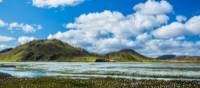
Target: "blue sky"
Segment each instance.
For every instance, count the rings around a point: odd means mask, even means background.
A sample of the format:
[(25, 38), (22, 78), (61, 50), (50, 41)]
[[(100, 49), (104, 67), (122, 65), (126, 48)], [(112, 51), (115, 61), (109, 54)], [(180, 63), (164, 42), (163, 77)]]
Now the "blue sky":
[[(23, 44), (32, 40), (39, 39), (56, 38), (68, 43), (74, 46), (80, 47), (92, 52), (105, 53), (119, 50), (125, 48), (131, 48), (145, 55), (152, 56), (156, 56), (164, 54), (176, 54), (199, 55), (200, 49), (199, 35), (198, 30), (200, 31), (200, 27), (197, 26), (200, 20), (199, 16), (200, 12), (199, 0), (188, 1), (190, 0), (172, 0), (164, 1), (163, 3), (169, 7), (165, 6), (164, 5), (163, 10), (166, 7), (166, 11), (156, 11), (157, 9), (153, 9), (148, 6), (145, 8), (145, 3), (149, 3), (157, 5), (162, 4), (163, 5), (162, 1), (144, 0), (122, 0), (106, 0), (108, 1), (100, 0), (61, 0), (56, 2), (55, 0), (46, 0), (50, 2), (44, 2), (44, 0), (0, 0), (0, 49), (2, 49), (10, 47), (14, 47), (20, 44)], [(136, 27), (134, 25), (129, 27), (131, 28), (118, 27), (118, 29), (114, 27), (105, 28), (101, 26), (95, 25), (100, 22), (114, 26), (118, 24), (123, 24), (125, 19), (129, 24), (133, 21), (126, 19), (136, 20), (128, 16), (134, 16), (132, 15), (144, 16), (144, 21), (150, 22), (151, 26), (145, 27), (147, 26), (142, 27), (143, 24), (138, 24), (139, 32), (135, 33), (136, 29), (130, 27)], [(166, 18), (164, 22), (160, 23), (159, 21), (159, 25), (151, 24), (149, 17), (153, 18), (158, 16), (158, 15)], [(182, 29), (182, 26), (186, 27), (190, 19), (197, 21), (195, 28), (187, 27)], [(109, 17), (118, 21), (116, 22), (123, 21), (120, 23), (110, 23), (114, 21), (111, 21), (104, 18)], [(137, 38), (142, 39), (146, 41), (144, 38), (148, 39), (148, 43), (146, 42), (138, 41)], [(131, 36), (122, 36), (125, 30)], [(138, 4), (143, 4), (143, 6), (140, 6), (136, 9), (135, 9)], [(167, 30), (167, 29), (171, 28), (174, 34)], [(180, 21), (177, 21), (176, 17), (180, 17)], [(174, 45), (165, 43), (170, 42), (174, 43)], [(73, 27), (69, 27), (69, 24), (73, 24)], [(67, 32), (70, 30), (75, 30), (77, 31)], [(169, 25), (175, 22), (178, 22), (173, 25)], [(169, 34), (162, 34), (163, 31)], [(82, 40), (81, 38), (85, 38), (87, 40)], [(95, 43), (103, 43), (99, 45)], [(180, 44), (185, 44), (189, 46), (186, 46)], [(84, 20), (89, 19), (89, 22)], [(1, 20), (4, 24), (1, 25)], [(90, 25), (89, 24), (94, 23), (94, 25)], [(185, 30), (188, 32), (181, 32)], [(192, 18), (196, 16), (196, 18), (192, 19)], [(89, 25), (87, 28), (85, 25)], [(189, 30), (192, 33), (188, 33)], [(146, 9), (148, 12), (146, 13)], [(154, 12), (153, 14), (150, 12)], [(96, 30), (94, 34), (94, 30)], [(112, 37), (112, 35), (116, 37)], [(199, 52), (195, 52), (198, 50)]]

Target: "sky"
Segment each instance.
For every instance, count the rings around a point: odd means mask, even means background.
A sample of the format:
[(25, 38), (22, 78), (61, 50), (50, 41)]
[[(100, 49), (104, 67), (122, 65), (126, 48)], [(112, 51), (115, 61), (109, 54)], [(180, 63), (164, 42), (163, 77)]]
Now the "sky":
[(200, 4), (200, 0), (131, 0), (70, 0), (0, 0), (0, 50), (16, 46), (27, 43), (34, 40), (45, 39), (58, 39), (64, 42), (68, 43), (73, 46), (83, 48), (91, 52), (102, 54), (123, 49), (129, 48), (134, 50), (142, 54), (150, 57), (154, 57), (165, 54), (188, 55), (195, 56), (199, 55), (200, 51)]

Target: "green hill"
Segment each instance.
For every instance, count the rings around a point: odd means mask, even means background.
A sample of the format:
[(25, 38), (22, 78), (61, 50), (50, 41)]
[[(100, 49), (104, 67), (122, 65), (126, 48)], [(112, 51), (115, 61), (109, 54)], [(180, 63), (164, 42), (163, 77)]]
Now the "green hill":
[(3, 61), (77, 61), (75, 60), (80, 61), (78, 60), (82, 61), (82, 60), (86, 61), (91, 60), (95, 61), (96, 60), (96, 56), (93, 54), (89, 53), (83, 49), (79, 48), (77, 48), (70, 46), (70, 45), (54, 39), (55, 40), (41, 40), (33, 41), (29, 43), (22, 45), (19, 46), (11, 50), (6, 52), (0, 53), (0, 60)]
[(136, 52), (130, 49), (126, 49), (115, 52), (109, 53), (105, 55), (100, 55), (92, 53), (90, 53), (83, 49), (79, 48), (73, 47), (66, 43), (61, 42), (63, 41), (52, 39), (54, 40), (36, 40), (23, 45), (21, 45), (13, 49), (7, 49), (0, 52), (0, 61), (58, 61), (77, 62), (102, 62), (109, 61), (124, 62), (137, 61), (141, 61), (147, 60), (149, 59), (144, 56), (143, 56)]
[(104, 56), (110, 61), (118, 61), (122, 62), (133, 61), (138, 61), (138, 62), (150, 59), (146, 57), (141, 55), (133, 50), (131, 49), (125, 49), (118, 51), (109, 53)]

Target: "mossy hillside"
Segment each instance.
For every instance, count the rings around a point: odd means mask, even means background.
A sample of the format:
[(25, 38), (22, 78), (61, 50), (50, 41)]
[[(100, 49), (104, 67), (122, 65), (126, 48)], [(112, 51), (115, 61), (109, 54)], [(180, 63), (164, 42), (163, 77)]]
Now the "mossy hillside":
[(109, 53), (105, 55), (106, 58), (112, 61), (120, 61), (124, 62), (129, 61), (137, 61), (139, 62), (150, 59), (146, 57), (141, 55), (140, 54), (136, 52), (131, 49), (124, 49), (119, 51)]
[(29, 43), (22, 45), (21, 45), (10, 51), (4, 53), (0, 53), (1, 62), (2, 61), (64, 61), (68, 58), (88, 58), (93, 57), (93, 54), (88, 53), (88, 52), (83, 49), (70, 46), (70, 45), (54, 39), (55, 40), (41, 40), (33, 41)]
[(124, 61), (122, 62), (137, 61), (141, 61), (147, 58), (134, 51), (129, 49), (130, 50), (126, 49), (120, 51), (111, 53), (104, 55), (99, 55), (94, 53), (90, 53), (87, 51), (83, 49), (75, 47), (72, 46), (59, 40), (53, 39), (51, 40), (36, 40), (26, 44), (22, 45), (19, 46), (13, 49), (6, 52), (1, 52), (0, 55), (0, 61), (12, 61), (10, 62), (19, 61), (57, 61), (76, 62), (94, 62), (99, 60), (97, 59), (103, 59), (106, 61), (111, 61), (109, 62), (115, 61), (119, 62)]

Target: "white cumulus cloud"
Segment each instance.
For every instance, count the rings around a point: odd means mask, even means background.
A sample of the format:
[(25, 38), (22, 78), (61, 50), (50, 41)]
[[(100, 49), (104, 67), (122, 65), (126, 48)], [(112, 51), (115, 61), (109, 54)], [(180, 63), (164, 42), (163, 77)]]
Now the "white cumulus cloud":
[(163, 14), (171, 12), (173, 9), (172, 5), (166, 1), (164, 0), (159, 1), (153, 0), (148, 0), (147, 2), (138, 4), (134, 7), (135, 10), (141, 13), (146, 14)]
[(2, 20), (0, 18), (0, 27), (3, 27), (7, 25), (7, 23), (6, 23)]
[(22, 36), (18, 38), (18, 42), (21, 44), (24, 44), (30, 42), (34, 40), (36, 40), (36, 38), (34, 37), (24, 36)]
[(188, 32), (186, 30), (184, 24), (178, 22), (174, 22), (168, 25), (164, 26), (161, 26), (163, 27), (156, 29), (158, 30), (153, 31), (153, 35), (158, 38), (167, 38), (178, 37), (183, 35)]
[(71, 6), (79, 4), (85, 1), (86, 0), (32, 0), (32, 4), (37, 7), (41, 7), (41, 8), (45, 7), (50, 8), (54, 8), (66, 6)]
[(178, 15), (177, 17), (176, 15), (176, 20), (179, 22), (185, 22), (187, 19), (188, 18), (182, 15)]
[(163, 26), (159, 28), (152, 32), (155, 37), (160, 38), (167, 38), (178, 37), (188, 35), (199, 35), (200, 33), (200, 16), (194, 16), (184, 23), (181, 22), (183, 21), (174, 22), (168, 25)]
[(8, 42), (14, 40), (14, 38), (13, 37), (5, 36), (0, 35), (0, 42)]
[(200, 16), (196, 16), (192, 17), (190, 20), (189, 18), (189, 22), (188, 20), (185, 25), (186, 25), (186, 28), (194, 34), (199, 35), (200, 33)]
[[(74, 23), (70, 23), (66, 24), (66, 28), (71, 29), (71, 30), (61, 33), (63, 32), (57, 32), (59, 33), (49, 35), (48, 39), (54, 38), (62, 40), (71, 44), (72, 45), (79, 47), (83, 47), (88, 50), (92, 52), (105, 53), (118, 50), (125, 48), (129, 48), (136, 47), (137, 49), (136, 43), (137, 42), (133, 41), (136, 36), (146, 31), (150, 31), (156, 27), (158, 27), (163, 24), (166, 24), (169, 19), (169, 18), (165, 13), (171, 12), (169, 11), (162, 12), (151, 14), (145, 14), (141, 13), (141, 10), (137, 9), (135, 13), (130, 14), (126, 16), (119, 12), (115, 11), (111, 11), (105, 10), (107, 11), (93, 13), (85, 14), (80, 15), (82, 16), (77, 17)], [(166, 7), (168, 7), (168, 2), (162, 2), (164, 1), (158, 2), (152, 1), (148, 1), (145, 3), (149, 3), (151, 2), (156, 5), (162, 6), (163, 5), (167, 5)], [(141, 36), (137, 38), (140, 40), (143, 38), (145, 39), (145, 38)], [(153, 11), (158, 9), (151, 9)]]
[(158, 55), (172, 54), (181, 55), (191, 55), (198, 56), (200, 52), (199, 49), (200, 51), (200, 42), (193, 42), (184, 40), (174, 39), (154, 39), (150, 40), (146, 42), (144, 47), (142, 47), (144, 48), (138, 51), (141, 51), (147, 55), (154, 57), (156, 57)]
[(142, 42), (140, 41), (145, 42), (152, 39), (152, 35), (150, 35), (146, 33), (142, 34), (141, 34), (137, 36), (136, 37), (136, 41)]
[(187, 41), (187, 35), (191, 35), (199, 37), (200, 31), (200, 16), (194, 16), (187, 20), (186, 16), (178, 15), (174, 22), (168, 23), (169, 18), (168, 14), (170, 14), (173, 10), (173, 6), (165, 0), (158, 1), (154, 0), (149, 0), (144, 3), (139, 3), (133, 7), (136, 12), (126, 15), (120, 12), (116, 11), (112, 11), (106, 10), (102, 12), (91, 13), (87, 14), (83, 14), (76, 18), (74, 22), (66, 24), (65, 26), (68, 30), (65, 32), (58, 32), (54, 34), (50, 34), (47, 39), (59, 39), (72, 45), (78, 47), (84, 48), (91, 52), (106, 53), (126, 48), (130, 48), (135, 50), (145, 55), (150, 56), (155, 56), (165, 54), (173, 54), (196, 55), (200, 53), (200, 42), (196, 41)]
[(43, 28), (41, 27), (43, 26), (34, 24), (33, 25), (21, 23), (13, 22), (14, 23), (10, 23), (8, 29), (9, 30), (21, 30), (25, 32), (35, 32)]

